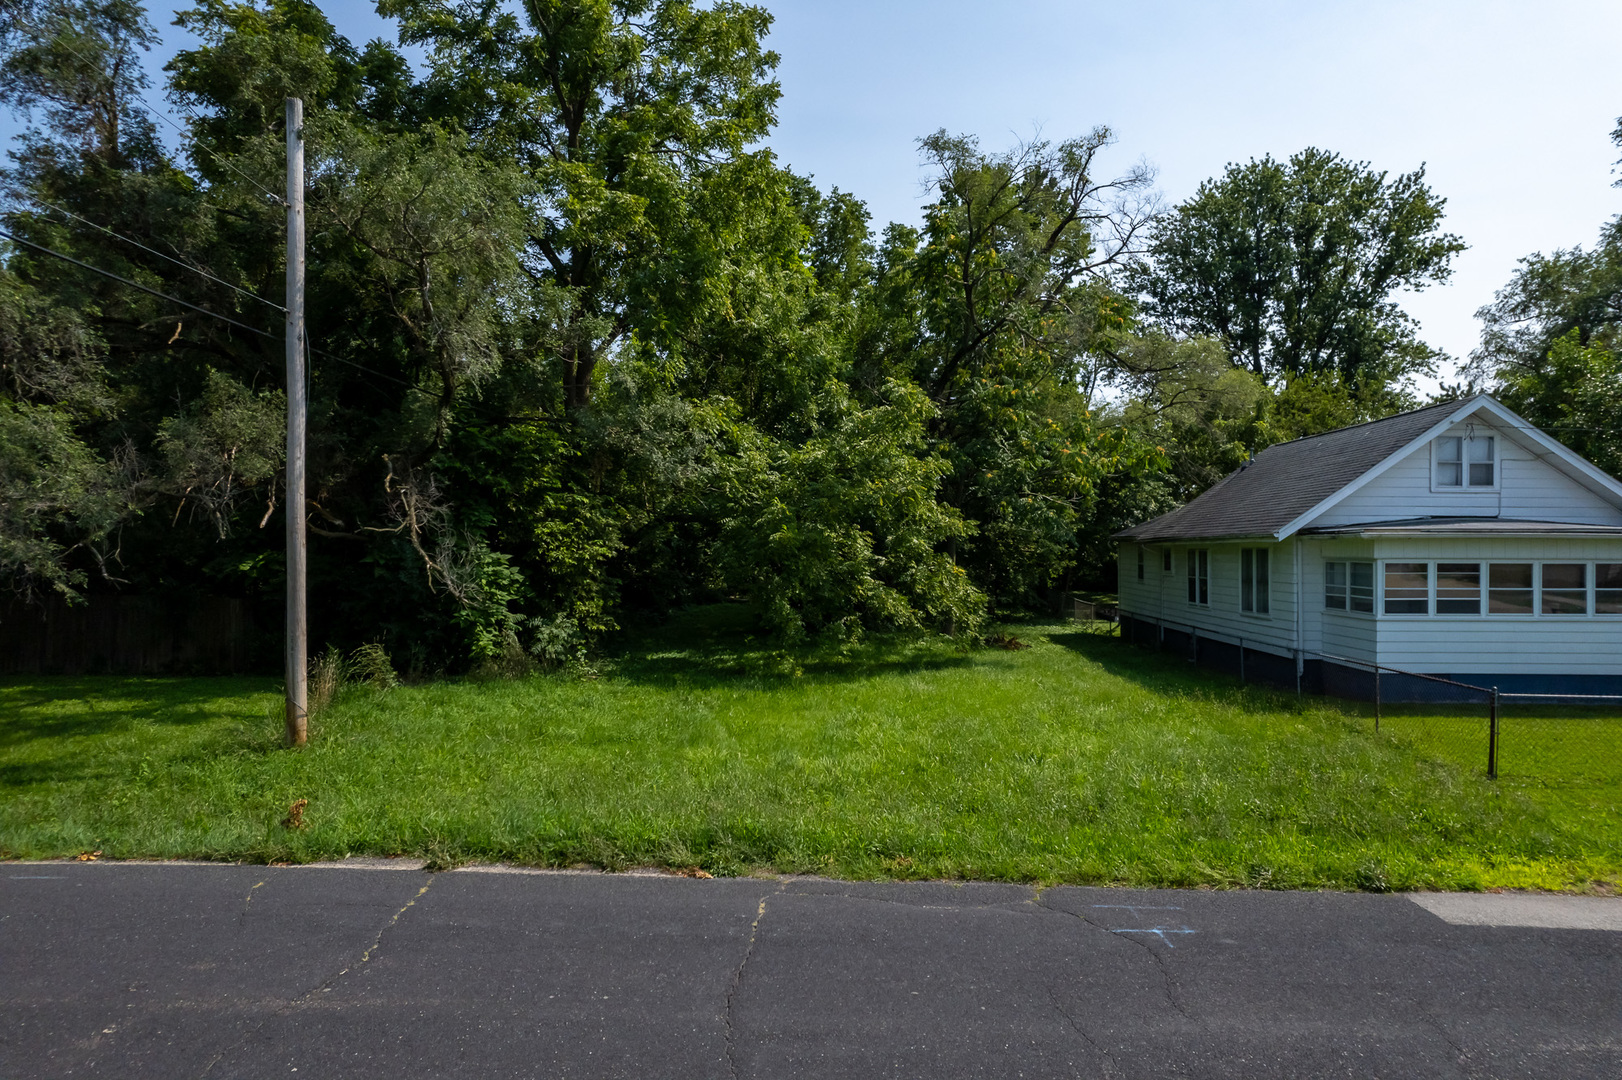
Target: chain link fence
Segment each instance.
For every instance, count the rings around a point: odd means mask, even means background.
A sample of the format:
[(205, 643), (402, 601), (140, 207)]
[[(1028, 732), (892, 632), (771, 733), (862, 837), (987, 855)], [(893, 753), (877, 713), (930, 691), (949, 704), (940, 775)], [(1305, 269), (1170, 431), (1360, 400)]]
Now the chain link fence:
[(1127, 616), (1120, 620), (1120, 637), (1132, 643), (1158, 649), (1252, 682), (1355, 702), (1358, 716), (1367, 720), (1375, 733), (1404, 742), (1416, 750), (1493, 777), (1509, 776), (1550, 781), (1622, 785), (1622, 695), (1505, 692), (1498, 688), (1327, 653), (1287, 651), (1173, 622)]

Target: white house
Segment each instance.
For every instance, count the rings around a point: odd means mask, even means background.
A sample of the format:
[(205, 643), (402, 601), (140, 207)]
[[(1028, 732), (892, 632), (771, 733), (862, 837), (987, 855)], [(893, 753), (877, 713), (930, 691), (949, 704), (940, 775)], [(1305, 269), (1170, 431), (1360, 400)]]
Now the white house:
[(1485, 394), (1266, 448), (1243, 467), (1183, 507), (1118, 534), (1122, 636), (1178, 649), (1231, 670), (1243, 662), (1248, 676), (1360, 696), (1372, 681), (1364, 664), (1438, 675), (1507, 692), (1622, 694), (1622, 484)]

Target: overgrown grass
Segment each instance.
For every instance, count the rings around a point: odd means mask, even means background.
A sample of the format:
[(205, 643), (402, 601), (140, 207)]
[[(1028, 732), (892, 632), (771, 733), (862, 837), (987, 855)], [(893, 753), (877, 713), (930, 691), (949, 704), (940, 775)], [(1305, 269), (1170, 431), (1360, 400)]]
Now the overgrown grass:
[[(749, 642), (736, 608), (697, 611), (637, 642), (596, 678), (549, 676), (516, 681), (450, 682), (387, 691), (349, 688), (312, 723), (312, 745), (300, 752), (279, 749), (279, 687), (265, 680), (10, 679), (0, 687), (0, 854), (35, 858), (99, 849), (108, 857), (161, 856), (297, 861), (366, 853), (559, 865), (701, 867), (713, 873), (812, 872), (850, 877), (959, 878), (1164, 885), (1387, 888), (1612, 887), (1622, 875), (1622, 786), (1594, 785), (1574, 799), (1549, 786), (1497, 782), (1398, 740), (1376, 735), (1353, 709), (1249, 688), (1069, 626), (1011, 627), (1030, 649), (968, 651), (937, 643), (876, 642), (841, 654), (782, 653)], [(305, 828), (283, 827), (290, 804), (303, 798)]]

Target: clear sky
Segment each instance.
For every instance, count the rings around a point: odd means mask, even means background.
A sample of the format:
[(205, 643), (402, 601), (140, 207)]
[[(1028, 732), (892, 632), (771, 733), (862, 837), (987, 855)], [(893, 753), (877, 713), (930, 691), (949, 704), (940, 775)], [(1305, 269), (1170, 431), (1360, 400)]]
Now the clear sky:
[[(1608, 139), (1622, 110), (1622, 5), (1612, 0), (1404, 0), (1060, 2), (1056, 0), (763, 0), (777, 18), (769, 44), (782, 55), (780, 124), (771, 144), (782, 162), (866, 200), (877, 226), (891, 220), (916, 221), (924, 196), (914, 139), (940, 128), (979, 135), (989, 150), (1038, 133), (1059, 140), (1105, 123), (1119, 135), (1109, 166), (1145, 159), (1159, 170), (1161, 193), (1174, 204), (1228, 163), (1319, 146), (1397, 174), (1424, 164), (1431, 187), (1448, 200), (1447, 228), (1471, 246), (1456, 262), (1453, 282), (1403, 299), (1428, 342), (1462, 358), (1479, 339), (1473, 313), (1505, 283), (1522, 255), (1593, 242), (1602, 221), (1622, 211), (1613, 163), (1622, 154)], [(328, 15), (356, 42), (391, 34), (364, 0), (328, 0)], [(154, 4), (166, 45), (152, 57), (155, 72), (184, 38)]]

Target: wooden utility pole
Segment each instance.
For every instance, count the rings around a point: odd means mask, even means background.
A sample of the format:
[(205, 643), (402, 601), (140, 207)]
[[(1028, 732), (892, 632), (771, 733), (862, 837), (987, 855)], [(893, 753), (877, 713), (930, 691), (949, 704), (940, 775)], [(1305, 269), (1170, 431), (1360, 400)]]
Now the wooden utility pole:
[(286, 99), (286, 192), (287, 226), (285, 345), (286, 349), (287, 407), (285, 508), (286, 520), (286, 624), (285, 647), (286, 688), (285, 717), (287, 743), (296, 747), (306, 743), (308, 710), (305, 466), (307, 412), (304, 335), (305, 262), (304, 257), (304, 158), (301, 98)]

